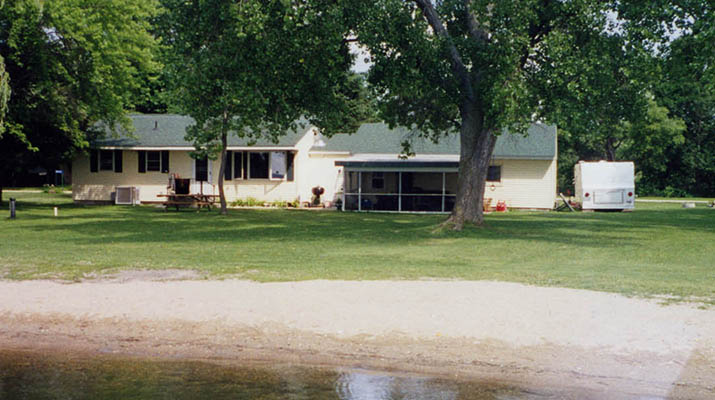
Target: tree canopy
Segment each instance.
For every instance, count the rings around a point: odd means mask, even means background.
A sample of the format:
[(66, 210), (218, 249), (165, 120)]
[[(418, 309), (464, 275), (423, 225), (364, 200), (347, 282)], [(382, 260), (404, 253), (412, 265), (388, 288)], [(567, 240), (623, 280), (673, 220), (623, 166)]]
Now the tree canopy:
[[(559, 77), (557, 61), (582, 56), (568, 50), (585, 38), (598, 37), (608, 24), (608, 3), (589, 1), (556, 2), (551, 1), (421, 0), (365, 0), (352, 7), (355, 12), (355, 34), (358, 41), (368, 49), (374, 64), (369, 74), (369, 80), (378, 93), (381, 115), (390, 124), (414, 128), (434, 141), (453, 131), (459, 131), (461, 147), (457, 200), (448, 224), (459, 230), (466, 223), (481, 224), (485, 180), (496, 138), (505, 129), (523, 132), (536, 115), (544, 113), (544, 81)], [(583, 64), (594, 61), (590, 54)]]
[[(180, 111), (195, 118), (195, 124), (187, 130), (187, 138), (195, 144), (197, 155), (221, 159), (221, 172), (225, 167), (227, 139), (230, 134), (253, 139), (264, 137), (276, 140), (302, 118), (323, 128), (326, 134), (345, 129), (359, 122), (363, 110), (353, 101), (360, 92), (359, 80), (349, 79), (352, 60), (345, 37), (346, 24), (342, 8), (332, 1), (324, 0), (235, 2), (228, 0), (165, 0), (167, 11), (163, 36), (169, 48), (168, 73), (172, 96)], [(226, 210), (222, 172), (219, 176), (219, 189), (222, 213)]]
[(74, 151), (87, 147), (89, 141), (88, 134), (96, 122), (103, 121), (112, 126), (128, 122), (125, 116), (126, 110), (130, 109), (140, 87), (139, 76), (147, 71), (159, 69), (154, 57), (156, 41), (149, 31), (149, 18), (157, 12), (157, 3), (150, 0), (54, 0), (41, 2), (29, 0), (8, 0), (0, 11), (0, 54), (4, 59), (12, 93), (6, 116), (6, 132), (0, 139), (0, 150), (5, 161), (0, 172), (0, 180), (4, 180), (15, 170), (38, 165), (55, 165), (69, 158)]

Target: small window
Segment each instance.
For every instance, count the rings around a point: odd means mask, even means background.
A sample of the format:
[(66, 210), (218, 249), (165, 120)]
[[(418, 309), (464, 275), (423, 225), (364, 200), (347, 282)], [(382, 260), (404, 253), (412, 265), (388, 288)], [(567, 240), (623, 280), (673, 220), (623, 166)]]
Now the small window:
[(99, 156), (100, 154), (99, 161), (100, 167), (99, 169), (103, 171), (105, 170), (114, 171), (114, 152), (110, 150), (101, 150)]
[(501, 166), (489, 166), (486, 181), (491, 182), (500, 182), (501, 180)]
[(375, 189), (383, 189), (385, 184), (384, 177), (384, 173), (382, 172), (373, 172), (372, 175), (372, 188)]
[(270, 163), (271, 173), (270, 180), (282, 180), (286, 178), (287, 165), (286, 152), (270, 152)]
[(249, 179), (268, 179), (269, 175), (269, 153), (265, 152), (257, 153), (249, 153)]
[(161, 171), (161, 151), (147, 151), (146, 156), (147, 167), (146, 168), (147, 171)]

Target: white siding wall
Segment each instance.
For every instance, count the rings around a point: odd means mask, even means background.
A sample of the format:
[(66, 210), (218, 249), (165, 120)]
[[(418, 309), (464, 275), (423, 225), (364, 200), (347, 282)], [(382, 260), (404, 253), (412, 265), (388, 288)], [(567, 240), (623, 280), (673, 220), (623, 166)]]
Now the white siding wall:
[[(78, 156), (73, 163), (73, 200), (78, 201), (110, 201), (116, 186), (139, 186), (141, 202), (152, 202), (163, 201), (157, 194), (167, 194), (168, 174), (159, 172), (148, 171), (144, 173), (138, 173), (138, 151), (126, 150), (123, 153), (123, 173), (117, 173), (110, 171), (99, 171), (95, 173), (90, 172), (89, 161), (89, 156)], [(265, 201), (274, 201), (278, 200), (293, 201), (298, 197), (297, 182), (272, 181), (267, 179), (237, 180), (225, 181), (224, 187), (226, 195), (228, 201), (250, 197)], [(194, 162), (187, 151), (170, 151), (170, 172), (179, 174), (183, 178), (192, 178), (192, 191), (198, 191), (198, 186), (193, 182)], [(220, 160), (212, 161), (212, 182), (204, 182), (204, 193), (218, 194), (218, 181), (220, 166)]]
[[(228, 201), (252, 197), (262, 201), (292, 200), (310, 201), (312, 187), (320, 185), (326, 189), (322, 201), (334, 201), (340, 194), (343, 184), (343, 168), (335, 166), (335, 160), (347, 158), (345, 154), (310, 154), (314, 141), (313, 130), (309, 131), (295, 146), (297, 151), (294, 162), (294, 182), (263, 180), (244, 180), (236, 179), (225, 182), (225, 191)], [(552, 209), (556, 198), (556, 160), (495, 160), (493, 164), (502, 166), (500, 182), (487, 184), (485, 197), (490, 198), (492, 207), (500, 200), (506, 201), (508, 207)], [(167, 174), (159, 172), (138, 173), (138, 152), (125, 150), (123, 154), (123, 172), (103, 171), (90, 173), (89, 156), (80, 156), (73, 161), (73, 199), (77, 201), (109, 201), (116, 186), (136, 186), (140, 188), (140, 201), (145, 202), (154, 202), (163, 200), (156, 195), (166, 193), (168, 178)], [(188, 151), (170, 151), (170, 172), (179, 174), (183, 178), (192, 178), (192, 192), (197, 190), (193, 183), (194, 165)], [(217, 186), (221, 161), (212, 161), (212, 182), (204, 184), (204, 193), (218, 194)]]
[(505, 201), (508, 207), (521, 208), (552, 209), (556, 198), (556, 160), (495, 160), (492, 165), (501, 165), (501, 182), (487, 182), (485, 196), (492, 199), (491, 205), (495, 206), (498, 200)]

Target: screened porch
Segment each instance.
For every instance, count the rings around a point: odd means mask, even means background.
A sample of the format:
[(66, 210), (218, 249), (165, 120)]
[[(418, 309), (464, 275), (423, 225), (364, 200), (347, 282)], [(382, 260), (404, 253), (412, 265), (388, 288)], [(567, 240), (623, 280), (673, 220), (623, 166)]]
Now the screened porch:
[(357, 211), (430, 212), (450, 212), (454, 206), (457, 187), (457, 176), (456, 167), (454, 171), (378, 170), (352, 169), (345, 165), (344, 182), (343, 209)]

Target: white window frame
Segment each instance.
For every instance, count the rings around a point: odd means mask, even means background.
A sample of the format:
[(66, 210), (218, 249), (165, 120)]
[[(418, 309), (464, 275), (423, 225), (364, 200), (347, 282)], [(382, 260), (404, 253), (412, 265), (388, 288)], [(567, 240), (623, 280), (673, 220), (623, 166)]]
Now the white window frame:
[[(146, 150), (145, 153), (144, 159), (145, 163), (145, 171), (146, 173), (153, 172), (157, 172), (161, 173), (163, 169), (162, 160), (162, 151), (156, 150)], [(150, 170), (149, 167), (149, 154), (151, 153), (158, 153), (159, 157), (159, 169), (157, 170)]]

